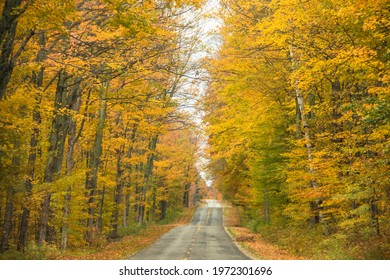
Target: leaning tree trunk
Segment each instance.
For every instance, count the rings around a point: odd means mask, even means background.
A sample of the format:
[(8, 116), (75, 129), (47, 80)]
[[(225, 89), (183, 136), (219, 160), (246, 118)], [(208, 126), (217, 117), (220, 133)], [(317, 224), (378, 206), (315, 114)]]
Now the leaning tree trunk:
[(18, 49), (14, 49), (15, 45), (15, 39), (17, 32), (18, 19), (25, 11), (29, 3), (28, 1), (22, 8), (21, 4), (22, 0), (6, 0), (0, 19), (0, 101), (4, 98), (14, 68), (17, 60), (20, 56), (35, 33), (33, 30), (28, 31), (25, 35), (22, 42), (18, 45)]
[(3, 100), (12, 72), (13, 68), (12, 61), (12, 55), (14, 47), (15, 38), (18, 21), (19, 14), (17, 11), (21, 4), (21, 0), (6, 0), (2, 13), (0, 20), (0, 100)]

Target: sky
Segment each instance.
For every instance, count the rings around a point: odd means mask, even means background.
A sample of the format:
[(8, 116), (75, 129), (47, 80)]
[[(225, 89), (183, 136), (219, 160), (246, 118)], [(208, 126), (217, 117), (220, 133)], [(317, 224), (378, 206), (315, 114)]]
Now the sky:
[[(200, 24), (202, 32), (200, 37), (202, 44), (207, 47), (206, 51), (202, 51), (195, 54), (194, 57), (195, 60), (199, 60), (207, 56), (212, 56), (216, 51), (217, 53), (220, 43), (218, 33), (218, 29), (221, 25), (222, 21), (215, 16), (219, 7), (219, 0), (208, 0), (205, 5), (203, 13), (207, 15), (214, 15), (214, 17), (208, 16), (202, 20), (201, 20)], [(204, 132), (200, 139), (199, 148), (199, 153), (197, 167), (200, 171), (200, 174), (205, 181), (208, 187), (212, 187), (213, 180), (210, 175), (207, 171), (206, 167), (208, 160), (205, 155), (205, 151), (207, 148), (208, 142), (207, 136)], [(204, 96), (207, 86), (205, 81), (198, 83), (198, 98), (202, 98)], [(201, 127), (201, 131), (204, 131), (204, 124), (202, 120), (202, 112), (198, 112), (198, 117), (197, 124)], [(199, 70), (203, 75), (207, 75), (203, 70)]]
[[(187, 73), (188, 78), (186, 82), (188, 84), (183, 86), (183, 91), (196, 92), (196, 96), (193, 94), (188, 94), (184, 93), (183, 96), (190, 96), (184, 100), (183, 110), (189, 112), (197, 126), (199, 133), (199, 146), (197, 167), (202, 177), (205, 181), (207, 186), (212, 187), (213, 180), (208, 173), (206, 166), (208, 162), (205, 151), (207, 148), (207, 136), (204, 132), (204, 124), (202, 118), (203, 114), (197, 105), (197, 102), (202, 99), (205, 94), (207, 87), (207, 72), (199, 66)], [(186, 14), (186, 19), (190, 22), (192, 22), (194, 18), (198, 18), (197, 23), (194, 28), (189, 30), (186, 36), (191, 37), (196, 33), (199, 40), (200, 49), (193, 53), (191, 60), (196, 66), (204, 58), (208, 56), (213, 56), (218, 50), (220, 44), (220, 40), (218, 34), (218, 28), (221, 26), (222, 22), (216, 15), (219, 7), (219, 0), (207, 0), (201, 12), (202, 16), (200, 17), (191, 13)]]

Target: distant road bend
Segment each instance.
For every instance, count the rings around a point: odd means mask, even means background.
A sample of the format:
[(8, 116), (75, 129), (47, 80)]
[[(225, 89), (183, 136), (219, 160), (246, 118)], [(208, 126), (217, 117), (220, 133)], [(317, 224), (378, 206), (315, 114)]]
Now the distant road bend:
[(207, 206), (198, 208), (195, 213), (191, 222), (189, 225), (176, 227), (165, 234), (156, 242), (151, 246), (130, 257), (133, 260), (178, 260), (182, 259), (197, 260), (246, 260), (250, 259), (239, 250), (226, 232), (223, 226), (222, 211), (221, 205), (215, 200), (207, 200)]

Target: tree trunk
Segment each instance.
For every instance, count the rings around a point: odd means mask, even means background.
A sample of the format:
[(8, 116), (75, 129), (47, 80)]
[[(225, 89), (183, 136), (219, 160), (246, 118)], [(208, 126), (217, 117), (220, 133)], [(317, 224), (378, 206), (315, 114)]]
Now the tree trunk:
[(4, 216), (4, 220), (2, 236), (0, 244), (0, 252), (3, 252), (9, 249), (9, 240), (11, 235), (12, 227), (12, 222), (14, 203), (14, 188), (10, 186), (7, 190), (6, 203)]
[[(34, 126), (32, 130), (30, 141), (30, 148), (27, 169), (28, 176), (25, 182), (26, 192), (26, 196), (24, 200), (23, 205), (22, 213), (20, 222), (19, 239), (17, 249), (19, 250), (23, 250), (27, 243), (28, 230), (30, 213), (32, 191), (33, 187), (32, 183), (35, 177), (35, 164), (37, 156), (39, 152), (38, 143), (40, 132), (40, 125), (42, 120), (39, 107), (41, 102), (41, 96), (36, 96), (36, 104), (33, 111), (33, 120)], [(44, 68), (42, 65), (38, 72), (33, 71), (32, 76), (32, 82), (38, 89), (43, 86)], [(40, 35), (40, 50), (35, 61), (39, 63), (42, 62), (45, 58), (46, 53), (45, 49), (46, 41), (43, 31)]]
[[(315, 175), (312, 152), (313, 148), (310, 132), (309, 123), (308, 125), (305, 109), (305, 104), (303, 95), (300, 88), (298, 78), (295, 81), (295, 94), (296, 102), (297, 106), (296, 107), (298, 111), (296, 114), (300, 116), (300, 126), (303, 133), (303, 138), (305, 142), (306, 152), (307, 150), (307, 156), (309, 164), (309, 172), (311, 175)], [(320, 222), (320, 209), (321, 199), (319, 198), (314, 201), (310, 202), (310, 207), (313, 214), (311, 218), (311, 222), (313, 225)], [(295, 58), (295, 54), (292, 46), (290, 49), (290, 56), (292, 60), (294, 70), (296, 68), (298, 63)], [(318, 186), (316, 179), (312, 179), (309, 185), (313, 188), (317, 188)]]
[[(9, 247), (9, 240), (11, 236), (13, 221), (14, 199), (15, 190), (14, 186), (10, 185), (7, 189), (6, 200), (6, 204), (4, 216), (4, 221), (3, 228), (2, 237), (0, 241), (0, 252), (6, 251)], [(14, 149), (16, 153), (12, 160), (12, 164), (14, 167), (14, 182), (19, 182), (20, 164), (21, 160), (18, 154), (20, 147), (20, 143), (17, 139), (14, 145)]]
[(97, 230), (96, 231), (96, 232), (99, 237), (102, 233), (103, 231), (103, 218), (104, 208), (105, 194), (106, 186), (103, 186), (102, 190), (99, 191), (100, 200), (99, 207), (99, 212), (96, 225)]
[(41, 204), (41, 212), (39, 225), (39, 229), (38, 242), (37, 241), (38, 246), (42, 246), (46, 241), (48, 229), (48, 224), (50, 212), (50, 208), (51, 192), (47, 191), (45, 192), (43, 200)]
[(302, 139), (301, 121), (301, 113), (298, 101), (298, 99), (295, 95), (296, 111), (296, 139)]
[(163, 220), (166, 218), (167, 208), (167, 202), (166, 200), (162, 200), (161, 202), (160, 200), (160, 208), (161, 214), (160, 219)]
[[(122, 220), (123, 224), (124, 229), (128, 226), (128, 222), (130, 213), (130, 193), (131, 183), (129, 180), (126, 184), (126, 194), (124, 200), (123, 214), (122, 212), (123, 218)], [(126, 153), (126, 157), (127, 159), (131, 159), (133, 154), (138, 127), (138, 120), (136, 120), (136, 121), (133, 125), (132, 131), (130, 137), (131, 144)], [(133, 166), (132, 164), (128, 164), (124, 166), (128, 173), (128, 178), (129, 176), (129, 179), (133, 172)]]
[(381, 236), (380, 222), (379, 221), (380, 209), (377, 202), (379, 199), (377, 198), (376, 191), (374, 187), (372, 187), (372, 195), (369, 200), (370, 212), (370, 218), (371, 224), (373, 227), (377, 236)]
[[(156, 217), (157, 203), (157, 182), (153, 182), (152, 181), (153, 186), (152, 187), (152, 204), (151, 215), (152, 221), (156, 221)], [(153, 178), (153, 174), (152, 177)], [(151, 180), (153, 181), (153, 179)]]
[(183, 204), (184, 207), (188, 208), (189, 206), (189, 200), (190, 202), (189, 196), (190, 196), (189, 194), (191, 183), (189, 182), (190, 183), (186, 183), (184, 187)]
[(21, 0), (7, 0), (5, 2), (0, 20), (0, 101), (4, 98), (7, 87), (10, 80), (13, 68), (12, 57), (18, 20), (17, 20), (20, 15), (17, 11), (21, 4)]
[(100, 96), (100, 100), (98, 116), (99, 118), (95, 138), (93, 149), (91, 152), (90, 167), (89, 165), (90, 170), (88, 171), (87, 176), (86, 188), (89, 193), (88, 196), (88, 208), (87, 229), (86, 238), (87, 242), (91, 244), (94, 240), (95, 222), (95, 203), (97, 191), (97, 183), (99, 166), (101, 158), (102, 152), (103, 133), (105, 124), (107, 104), (106, 98), (106, 94), (108, 90), (108, 83), (103, 83)]
[(35, 107), (33, 113), (34, 126), (33, 131), (31, 135), (30, 142), (30, 148), (28, 162), (28, 176), (25, 182), (26, 193), (25, 196), (22, 209), (22, 213), (20, 223), (19, 238), (17, 248), (19, 250), (24, 250), (24, 248), (27, 243), (28, 226), (29, 222), (31, 202), (32, 191), (33, 185), (32, 183), (35, 177), (35, 165), (38, 149), (38, 140), (40, 132), (39, 127), (41, 122), (41, 118), (38, 106), (39, 106), (40, 100)]
[(123, 213), (121, 214), (123, 215), (122, 220), (123, 228), (127, 228), (129, 224), (128, 219), (129, 221), (130, 209), (130, 191), (128, 190), (125, 196), (124, 201)]
[(149, 143), (149, 148), (148, 150), (150, 154), (149, 154), (145, 168), (144, 179), (144, 183), (141, 189), (141, 195), (139, 219), (139, 224), (143, 225), (144, 223), (145, 225), (146, 217), (146, 208), (147, 196), (147, 192), (150, 188), (151, 180), (151, 176), (153, 171), (154, 159), (154, 152), (157, 145), (158, 137), (158, 135), (157, 135), (151, 139)]
[[(69, 116), (68, 125), (68, 143), (66, 163), (66, 176), (70, 176), (74, 166), (74, 150), (77, 139), (76, 130), (76, 121)], [(69, 219), (71, 196), (72, 186), (69, 186), (66, 193), (64, 197), (64, 202), (62, 219), (61, 236), (61, 250), (65, 251), (67, 247), (68, 234), (69, 228), (68, 217)], [(70, 110), (74, 111), (75, 113), (79, 112), (81, 104), (81, 78), (75, 78), (74, 81), (74, 86), (71, 93), (70, 98)]]
[(134, 215), (134, 222), (136, 223), (140, 223), (140, 219), (141, 215), (140, 216), (141, 210), (141, 188), (139, 187), (138, 180), (139, 175), (143, 170), (142, 163), (135, 165), (135, 178), (136, 176), (135, 185), (134, 187), (135, 189), (134, 197), (135, 195)]
[[(66, 137), (68, 132), (68, 116), (61, 110), (69, 108), (69, 97), (66, 92), (68, 75), (62, 69), (59, 73), (54, 106), (56, 111), (55, 111), (52, 123), (52, 128), (49, 139), (48, 157), (46, 163), (44, 177), (44, 182), (47, 183), (53, 182), (56, 176), (58, 176), (61, 171), (64, 153)], [(49, 234), (55, 231), (48, 229), (48, 224), (50, 213), (50, 206), (51, 194), (50, 190), (45, 190), (42, 206), (41, 217), (39, 225), (38, 242), (38, 246), (40, 246), (49, 239), (54, 238)]]
[(270, 207), (269, 196), (269, 192), (267, 186), (264, 186), (264, 190), (263, 188), (264, 194), (264, 220), (265, 224), (269, 224), (270, 222)]
[(119, 207), (121, 203), (122, 199), (122, 195), (124, 184), (123, 177), (122, 179), (123, 173), (124, 171), (122, 167), (122, 163), (123, 151), (124, 147), (121, 147), (117, 152), (118, 157), (117, 158), (117, 162), (116, 183), (116, 187), (114, 193), (114, 208), (112, 216), (111, 227), (110, 237), (111, 239), (115, 239), (119, 237), (118, 231), (119, 219)]

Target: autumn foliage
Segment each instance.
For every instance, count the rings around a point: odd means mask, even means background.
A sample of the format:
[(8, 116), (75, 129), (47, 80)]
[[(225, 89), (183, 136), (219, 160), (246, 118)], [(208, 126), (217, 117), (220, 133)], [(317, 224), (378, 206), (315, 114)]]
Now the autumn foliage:
[(184, 75), (193, 68), (190, 58), (197, 49), (197, 39), (188, 31), (194, 27), (188, 14), (195, 15), (202, 2), (196, 0), (154, 1), (114, 0), (64, 0), (60, 1), (22, 0), (1, 1), (0, 40), (0, 217), (1, 224), (0, 251), (15, 250), (24, 251), (33, 246), (54, 246), (64, 251), (70, 247), (94, 246), (121, 237), (133, 228), (168, 218), (186, 207), (193, 205), (197, 189), (202, 182), (195, 164), (197, 149), (197, 134), (188, 112), (180, 109), (184, 99), (190, 98), (193, 93)]
[[(104, 246), (136, 231), (142, 232), (148, 224), (170, 219), (201, 198), (200, 188), (205, 185), (199, 170), (200, 147), (208, 146), (210, 180), (223, 196), (240, 211), (242, 224), (262, 233), (263, 237), (294, 251), (292, 255), (314, 258), (390, 258), (389, 116), (390, 7), (388, 0), (257, 0), (221, 0), (218, 15), (223, 23), (218, 36), (219, 50), (203, 61), (207, 80), (206, 93), (200, 100), (206, 136), (200, 137), (199, 123), (193, 119), (196, 89), (193, 81), (205, 78), (193, 57), (200, 54), (197, 27), (202, 0), (60, 0), (4, 0), (0, 5), (0, 252), (42, 250), (53, 248), (64, 252), (68, 249)], [(198, 143), (206, 137), (209, 143)]]
[(221, 29), (221, 49), (206, 61), (210, 76), (207, 97), (204, 103), (209, 140), (210, 168), (214, 176), (214, 183), (229, 201), (240, 207), (247, 224), (279, 243), (295, 248), (300, 255), (317, 250), (319, 258), (386, 258), (390, 256), (389, 238), (390, 234), (389, 141), (389, 31), (390, 25), (389, 2), (380, 0), (353, 0), (347, 1), (317, 0), (313, 1), (281, 0), (264, 1), (222, 0), (219, 13), (224, 23)]

